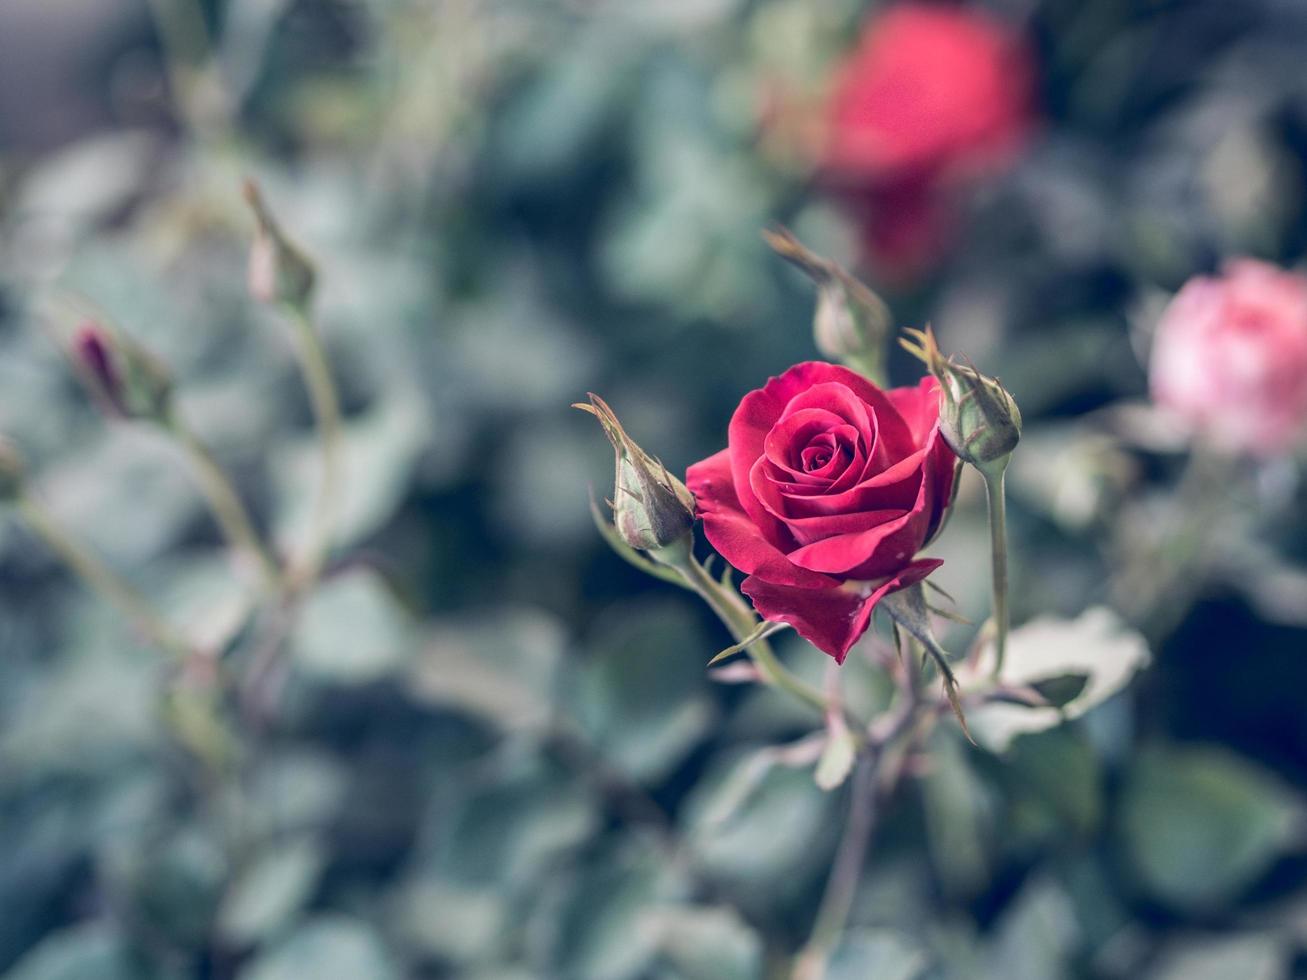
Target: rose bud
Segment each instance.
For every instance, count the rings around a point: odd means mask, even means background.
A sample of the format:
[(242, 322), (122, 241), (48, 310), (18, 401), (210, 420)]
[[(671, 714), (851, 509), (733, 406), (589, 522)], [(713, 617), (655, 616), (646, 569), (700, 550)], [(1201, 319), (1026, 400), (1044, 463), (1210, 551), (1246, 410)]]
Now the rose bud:
[(1290, 451), (1307, 430), (1307, 278), (1263, 262), (1244, 258), (1228, 263), (1220, 276), (1191, 278), (1169, 303), (1158, 323), (1148, 372), (1153, 402), (1179, 420), (1194, 435), (1203, 437), (1221, 450), (1269, 458)]
[(124, 386), (113, 349), (112, 339), (105, 329), (93, 321), (87, 321), (79, 327), (72, 340), (72, 352), (73, 364), (93, 397), (107, 413), (123, 417), (128, 417)]
[(764, 238), (773, 250), (807, 275), (817, 286), (818, 296), (813, 328), (817, 349), (828, 358), (843, 362), (871, 379), (879, 379), (883, 376), (886, 344), (891, 326), (891, 313), (881, 298), (836, 263), (818, 256), (803, 245), (786, 229), (764, 232)]
[(880, 9), (867, 23), (852, 53), (836, 68), (825, 113), (826, 140), (819, 167), (826, 182), (861, 218), (867, 250), (884, 272), (910, 278), (934, 261), (946, 247), (959, 212), (957, 195), (983, 175), (1007, 168), (1025, 142), (1033, 125), (1033, 59), (1027, 42), (1013, 26), (974, 7), (908, 2)]
[(616, 471), (613, 507), (614, 524), (622, 539), (632, 548), (643, 551), (658, 552), (673, 546), (688, 545), (694, 520), (694, 499), (684, 484), (668, 472), (661, 462), (648, 454), (627, 435), (609, 406), (597, 395), (589, 393), (590, 403), (572, 406), (594, 415), (600, 422), (616, 453)]
[(172, 380), (168, 371), (157, 357), (126, 335), (112, 332), (95, 321), (87, 321), (79, 327), (72, 340), (70, 355), (75, 369), (95, 400), (107, 414), (122, 418), (164, 420), (171, 408)]
[(943, 356), (938, 347), (932, 329), (907, 331), (912, 340), (901, 340), (902, 346), (922, 360), (941, 384), (941, 432), (960, 459), (983, 471), (1004, 468), (1020, 439), (1022, 419), (1014, 399), (998, 381), (982, 374), (971, 365), (962, 366)]
[(25, 478), (25, 467), (23, 459), (16, 446), (5, 438), (0, 437), (0, 502), (9, 502), (15, 500), (21, 493)]
[(255, 236), (250, 248), (247, 275), (248, 288), (254, 298), (267, 304), (282, 303), (297, 309), (307, 309), (312, 297), (316, 275), (312, 264), (300, 249), (289, 240), (266, 205), (256, 183), (247, 179), (243, 186), (243, 194), (255, 217), (257, 225)]
[(929, 375), (916, 386), (884, 390), (848, 368), (821, 362), (800, 363), (744, 397), (731, 419), (726, 449), (690, 467), (687, 476), (707, 538), (728, 562), (748, 576), (740, 585), (763, 620), (788, 624), (840, 664), (870, 624), (873, 610), (883, 597), (921, 581), (943, 562), (916, 556), (942, 523), (951, 501), (956, 458), (940, 432), (939, 383)]

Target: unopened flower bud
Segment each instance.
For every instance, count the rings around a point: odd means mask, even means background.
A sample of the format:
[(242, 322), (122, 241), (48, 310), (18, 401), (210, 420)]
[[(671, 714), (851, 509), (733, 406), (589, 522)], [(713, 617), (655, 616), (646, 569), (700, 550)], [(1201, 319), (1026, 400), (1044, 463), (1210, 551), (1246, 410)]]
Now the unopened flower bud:
[(600, 422), (616, 453), (616, 472), (613, 504), (614, 526), (624, 541), (633, 548), (644, 551), (658, 551), (688, 540), (694, 519), (694, 499), (688, 488), (656, 459), (648, 454), (627, 435), (609, 406), (597, 395), (589, 394), (590, 403), (573, 405), (595, 416)]
[(9, 441), (0, 436), (0, 503), (14, 500), (20, 494), (25, 478), (25, 467), (23, 459), (16, 447)]
[(885, 349), (891, 325), (891, 313), (881, 298), (836, 263), (819, 256), (804, 246), (786, 228), (764, 232), (764, 238), (774, 251), (802, 271), (816, 284), (818, 293), (813, 325), (815, 345), (826, 358), (842, 362), (875, 381), (883, 381)]
[(972, 364), (960, 365), (941, 354), (931, 328), (906, 331), (911, 339), (900, 341), (904, 347), (923, 361), (940, 383), (940, 430), (946, 441), (960, 459), (983, 471), (1002, 471), (1019, 441), (1022, 424), (1019, 408), (1010, 394), (998, 381), (981, 373)]
[(243, 188), (244, 196), (254, 214), (257, 224), (256, 233), (249, 252), (247, 279), (249, 291), (259, 301), (270, 304), (281, 303), (303, 310), (307, 308), (312, 296), (316, 277), (313, 265), (300, 249), (288, 239), (264, 201), (256, 183), (247, 179)]
[(156, 356), (126, 335), (113, 333), (97, 322), (87, 321), (78, 328), (71, 343), (71, 357), (75, 369), (95, 399), (106, 413), (122, 418), (164, 420), (170, 411), (173, 384), (168, 370)]

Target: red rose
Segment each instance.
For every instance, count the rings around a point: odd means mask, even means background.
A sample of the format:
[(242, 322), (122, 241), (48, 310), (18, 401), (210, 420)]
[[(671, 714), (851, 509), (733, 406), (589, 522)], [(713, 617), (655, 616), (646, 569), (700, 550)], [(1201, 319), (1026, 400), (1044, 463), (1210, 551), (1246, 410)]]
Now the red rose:
[(947, 237), (952, 214), (951, 192), (974, 176), (1006, 165), (1024, 141), (1032, 124), (1032, 59), (1022, 39), (1008, 26), (976, 9), (905, 2), (870, 20), (855, 51), (837, 70), (826, 113), (827, 139), (822, 161), (823, 174), (861, 211), (871, 255), (899, 271), (909, 271), (934, 257)]
[(1197, 277), (1189, 281), (1170, 302), (1158, 323), (1150, 364), (1150, 385), (1154, 401), (1192, 429), (1226, 450), (1268, 457), (1288, 452), (1307, 432), (1307, 278), (1263, 262), (1244, 258), (1228, 264), (1220, 277)]
[(939, 383), (927, 376), (918, 386), (883, 390), (846, 368), (816, 361), (797, 365), (743, 398), (730, 423), (728, 449), (690, 467), (686, 478), (709, 541), (735, 567), (748, 575), (741, 586), (763, 619), (791, 624), (801, 635), (840, 662), (868, 626), (874, 606), (883, 596), (921, 581), (942, 562), (914, 557), (941, 524), (951, 498), (956, 458), (939, 432)]

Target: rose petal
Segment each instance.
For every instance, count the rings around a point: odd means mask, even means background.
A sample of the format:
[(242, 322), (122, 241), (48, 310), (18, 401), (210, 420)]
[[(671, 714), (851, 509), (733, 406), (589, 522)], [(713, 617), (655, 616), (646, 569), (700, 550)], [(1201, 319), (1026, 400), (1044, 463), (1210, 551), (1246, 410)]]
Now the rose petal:
[(885, 393), (908, 427), (917, 446), (926, 446), (939, 420), (939, 383), (932, 375), (925, 375), (916, 386), (902, 387), (889, 390)]
[(876, 604), (886, 595), (921, 581), (944, 562), (934, 559), (920, 559), (906, 566), (892, 578), (868, 592), (860, 592), (849, 586), (818, 589), (798, 588), (773, 583), (755, 575), (746, 578), (740, 588), (749, 596), (757, 613), (766, 621), (787, 623), (812, 644), (842, 664), (849, 650), (867, 629)]
[(928, 470), (926, 478), (933, 488), (931, 495), (932, 511), (926, 536), (928, 542), (941, 523), (952, 500), (954, 482), (958, 474), (958, 459), (941, 434), (936, 426), (930, 437), (928, 444)]
[(847, 385), (839, 382), (827, 382), (813, 387), (794, 396), (786, 406), (777, 424), (782, 425), (798, 414), (817, 411), (836, 416), (844, 423), (852, 426), (862, 434), (870, 446), (876, 430), (873, 408)]
[(799, 545), (806, 545), (834, 536), (866, 531), (877, 526), (896, 521), (911, 512), (898, 508), (810, 518), (791, 519), (787, 524)]
[(822, 436), (829, 435), (847, 445), (851, 451), (862, 441), (863, 437), (859, 430), (838, 415), (823, 409), (805, 409), (780, 420), (764, 439), (764, 457), (789, 474), (786, 478), (809, 483), (815, 474), (803, 468), (800, 456), (803, 449)]
[(744, 512), (735, 493), (730, 471), (730, 455), (727, 449), (688, 468), (686, 482), (696, 499), (696, 511), (702, 520), (706, 537), (728, 562), (743, 573), (763, 575), (772, 582), (808, 588), (825, 588), (836, 584), (834, 579), (795, 566), (777, 548), (767, 541), (749, 515)]
[(890, 509), (907, 509), (913, 506), (918, 494), (931, 449), (921, 449), (882, 472), (846, 491), (821, 495), (800, 495), (778, 490), (784, 498), (781, 511), (790, 520), (797, 518), (827, 516), (871, 510)]
[(916, 447), (911, 432), (885, 393), (851, 370), (838, 365), (813, 361), (796, 365), (743, 398), (730, 423), (728, 443), (731, 456), (731, 470), (740, 502), (745, 511), (765, 525), (773, 521), (753, 499), (749, 484), (749, 474), (755, 461), (764, 454), (764, 445), (767, 435), (795, 397), (815, 386), (834, 382), (844, 385), (869, 406), (878, 428), (877, 442), (885, 441), (885, 451), (895, 458), (912, 452)]

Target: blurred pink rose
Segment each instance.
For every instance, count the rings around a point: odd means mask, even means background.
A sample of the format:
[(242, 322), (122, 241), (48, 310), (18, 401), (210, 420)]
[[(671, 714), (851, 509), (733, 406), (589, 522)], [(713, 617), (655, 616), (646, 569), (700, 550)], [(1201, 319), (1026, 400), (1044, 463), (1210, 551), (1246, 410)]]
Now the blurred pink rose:
[(1022, 38), (1014, 29), (984, 12), (964, 7), (912, 2), (891, 7), (868, 23), (855, 50), (838, 69), (826, 111), (827, 135), (822, 161), (824, 176), (860, 212), (870, 256), (890, 271), (910, 275), (933, 260), (947, 242), (954, 215), (952, 195), (976, 176), (1006, 166), (1024, 143), (1032, 124), (1034, 62)]
[(1186, 283), (1166, 308), (1158, 323), (1151, 359), (1150, 388), (1155, 403), (1179, 417), (1187, 427), (1225, 449), (1266, 457), (1286, 452), (1307, 428), (1307, 278), (1261, 261), (1243, 259), (1228, 263), (1220, 277), (1197, 277)]

